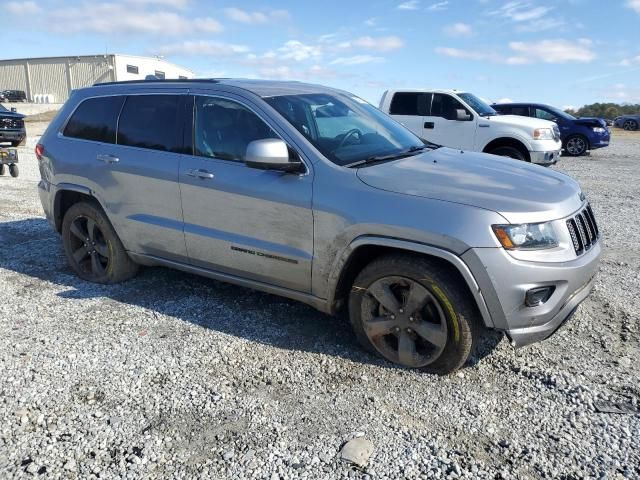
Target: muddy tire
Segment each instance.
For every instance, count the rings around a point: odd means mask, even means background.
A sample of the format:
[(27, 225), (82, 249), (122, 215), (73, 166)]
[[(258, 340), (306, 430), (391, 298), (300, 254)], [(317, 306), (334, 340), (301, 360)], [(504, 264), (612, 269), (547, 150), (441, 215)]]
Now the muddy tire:
[(62, 227), (62, 236), (64, 248), (68, 261), (73, 270), (83, 279), (91, 282), (108, 284), (121, 282), (131, 278), (137, 273), (138, 265), (131, 260), (111, 224), (102, 210), (97, 204), (86, 202), (81, 202), (73, 205), (65, 214)]
[(356, 278), (349, 297), (349, 312), (350, 320), (357, 338), (366, 349), (402, 366), (442, 375), (450, 373), (463, 366), (474, 350), (482, 324), (480, 316), (466, 288), (457, 275), (441, 264), (423, 257), (406, 254), (392, 254), (375, 260), (364, 268)]

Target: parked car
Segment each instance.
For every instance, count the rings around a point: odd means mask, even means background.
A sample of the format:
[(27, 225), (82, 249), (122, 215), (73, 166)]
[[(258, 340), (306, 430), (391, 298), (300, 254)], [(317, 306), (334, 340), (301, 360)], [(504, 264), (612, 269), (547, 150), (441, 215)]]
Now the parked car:
[(614, 121), (614, 126), (629, 131), (635, 131), (639, 129), (640, 125), (640, 113), (635, 115), (625, 115), (617, 117)]
[(3, 101), (8, 102), (27, 102), (27, 98), (25, 92), (20, 90), (4, 90), (2, 93)]
[(560, 130), (562, 144), (565, 154), (572, 156), (580, 156), (586, 154), (590, 150), (607, 147), (610, 141), (610, 134), (605, 120), (593, 117), (587, 117), (577, 118), (557, 108), (545, 104), (529, 103), (509, 103), (505, 104), (493, 104), (492, 107), (501, 114), (508, 115), (517, 115), (542, 119), (551, 121), (557, 124)]
[(468, 151), (485, 152), (543, 165), (551, 165), (558, 161), (561, 148), (560, 135), (557, 125), (548, 121), (536, 119), (527, 119), (515, 116), (498, 116), (496, 111), (485, 102), (471, 93), (451, 90), (388, 90), (383, 95), (380, 102), (380, 109), (402, 123), (418, 136), (436, 144)]
[(13, 147), (23, 144), (26, 138), (26, 131), (24, 121), (25, 115), (16, 112), (15, 109), (9, 110), (0, 104), (0, 142), (9, 142)]
[(444, 374), (464, 365), (485, 329), (500, 330), (518, 347), (546, 338), (565, 322), (592, 289), (601, 249), (600, 235), (592, 210), (576, 182), (565, 174), (495, 156), (444, 148), (424, 141), (373, 106), (348, 92), (303, 83), (221, 79), (109, 83), (75, 91), (35, 146), (40, 170), (39, 195), (49, 223), (60, 233), (69, 264), (82, 279), (110, 284), (134, 277), (139, 265), (161, 265), (299, 300), (330, 314), (346, 306), (357, 337), (367, 349), (401, 365)]

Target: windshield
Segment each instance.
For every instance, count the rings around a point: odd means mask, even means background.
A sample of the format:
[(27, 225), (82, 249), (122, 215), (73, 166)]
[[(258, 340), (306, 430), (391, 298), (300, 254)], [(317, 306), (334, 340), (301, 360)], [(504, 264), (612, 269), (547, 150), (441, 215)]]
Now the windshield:
[(557, 108), (548, 106), (550, 107), (546, 107), (557, 117), (559, 117), (564, 118), (570, 120), (574, 120), (577, 118)]
[(4, 107), (5, 106), (0, 105), (0, 111), (1, 111), (5, 112), (10, 111)]
[(474, 95), (470, 93), (458, 93), (458, 96), (470, 106), (474, 110), (481, 116), (493, 116), (498, 114), (494, 109), (481, 99)]
[(319, 93), (269, 97), (264, 99), (301, 133), (327, 158), (338, 165), (344, 166), (380, 157), (394, 156), (413, 149), (425, 148), (423, 141), (401, 125), (365, 101), (354, 96)]

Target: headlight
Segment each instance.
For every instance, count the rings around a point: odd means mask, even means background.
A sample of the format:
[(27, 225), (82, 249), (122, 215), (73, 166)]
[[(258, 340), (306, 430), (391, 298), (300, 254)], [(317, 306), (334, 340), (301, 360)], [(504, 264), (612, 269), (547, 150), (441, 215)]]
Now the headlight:
[(552, 140), (553, 138), (553, 130), (549, 128), (538, 128), (533, 131), (533, 139), (538, 140)]
[(602, 127), (593, 127), (592, 129), (594, 133), (598, 133), (601, 134), (606, 132), (606, 129)]
[(552, 248), (558, 246), (558, 241), (551, 223), (538, 223), (536, 224), (504, 225), (492, 225), (493, 231), (503, 247), (509, 250), (517, 249), (528, 250), (532, 250)]

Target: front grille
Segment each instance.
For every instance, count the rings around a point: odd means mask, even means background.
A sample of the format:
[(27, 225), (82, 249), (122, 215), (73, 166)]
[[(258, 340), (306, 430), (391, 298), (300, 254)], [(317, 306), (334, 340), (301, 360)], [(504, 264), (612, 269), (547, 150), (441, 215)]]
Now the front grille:
[(559, 140), (560, 138), (560, 131), (558, 126), (556, 125), (554, 125), (553, 128), (553, 134), (554, 140)]
[(590, 249), (598, 240), (600, 236), (598, 227), (592, 210), (589, 204), (573, 217), (567, 220), (567, 225), (576, 254), (581, 255)]
[(24, 123), (22, 119), (10, 118), (0, 118), (0, 128), (3, 129), (20, 129), (24, 127)]

